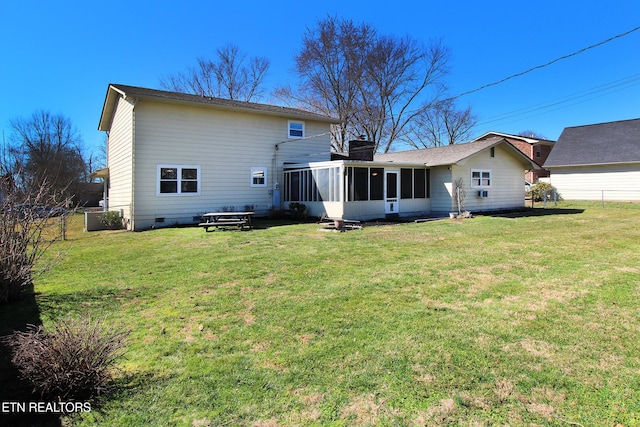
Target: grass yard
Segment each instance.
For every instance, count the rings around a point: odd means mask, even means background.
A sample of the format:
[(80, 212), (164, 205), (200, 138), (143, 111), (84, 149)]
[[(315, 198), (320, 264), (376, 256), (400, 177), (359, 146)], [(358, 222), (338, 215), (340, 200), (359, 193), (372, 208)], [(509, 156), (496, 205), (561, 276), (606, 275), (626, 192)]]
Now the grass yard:
[(121, 364), (117, 390), (101, 407), (63, 422), (68, 425), (142, 426), (147, 425), (206, 426), (229, 425), (278, 426), (307, 425), (509, 425), (640, 426), (640, 204), (564, 204), (561, 210), (537, 209), (524, 216), (488, 216), (465, 220), (374, 226), (345, 233), (319, 233), (316, 224), (273, 226), (246, 232), (205, 232), (199, 228), (176, 228), (137, 233), (114, 231), (84, 233), (79, 215), (65, 242), (55, 244), (49, 254), (64, 253), (59, 265), (35, 282), (36, 300), (45, 328), (61, 316), (89, 314), (132, 329), (127, 353)]

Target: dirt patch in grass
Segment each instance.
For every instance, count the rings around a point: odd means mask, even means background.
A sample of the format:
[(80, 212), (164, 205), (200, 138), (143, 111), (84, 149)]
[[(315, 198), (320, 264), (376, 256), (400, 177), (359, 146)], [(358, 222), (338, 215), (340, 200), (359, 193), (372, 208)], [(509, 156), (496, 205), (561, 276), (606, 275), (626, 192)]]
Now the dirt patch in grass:
[(531, 356), (537, 357), (541, 357), (546, 359), (550, 359), (554, 357), (557, 348), (553, 345), (543, 341), (527, 338), (517, 343), (505, 345), (503, 349), (509, 353), (517, 352), (521, 349)]
[(341, 419), (349, 422), (350, 425), (375, 425), (379, 423), (380, 417), (385, 410), (386, 400), (384, 399), (380, 399), (374, 394), (366, 394), (368, 395), (358, 396), (342, 409), (341, 414)]
[(555, 409), (551, 405), (538, 403), (529, 403), (527, 406), (527, 411), (531, 413), (535, 414), (544, 418), (548, 421), (552, 420), (555, 414)]
[(431, 407), (426, 411), (421, 411), (413, 421), (412, 424), (416, 426), (437, 425), (446, 424), (449, 418), (456, 413), (457, 409), (454, 399), (442, 399), (438, 405)]
[(508, 379), (501, 379), (497, 380), (493, 388), (493, 391), (497, 398), (500, 403), (503, 403), (509, 399), (515, 391), (515, 387), (512, 382)]
[(293, 395), (298, 397), (300, 401), (305, 407), (299, 411), (290, 413), (288, 421), (293, 425), (306, 425), (310, 423), (317, 423), (322, 414), (320, 407), (325, 397), (325, 395), (321, 393), (309, 392), (305, 387), (294, 390)]
[(245, 308), (240, 315), (246, 325), (249, 326), (255, 324), (256, 318), (253, 312), (254, 308), (255, 310), (256, 305), (255, 301), (249, 300), (244, 300), (243, 304)]

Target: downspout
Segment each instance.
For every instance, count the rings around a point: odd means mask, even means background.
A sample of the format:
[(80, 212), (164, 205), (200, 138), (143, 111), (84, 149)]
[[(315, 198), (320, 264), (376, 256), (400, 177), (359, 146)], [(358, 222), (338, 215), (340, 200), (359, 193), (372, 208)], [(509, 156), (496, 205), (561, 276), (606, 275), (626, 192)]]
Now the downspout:
[(134, 232), (135, 228), (135, 166), (135, 107), (137, 103), (138, 99), (136, 98), (132, 100), (132, 133), (131, 140), (132, 138), (131, 155), (131, 169), (132, 173), (131, 186), (131, 199), (129, 208), (130, 208), (129, 212), (131, 225), (130, 230)]
[(279, 147), (280, 143), (276, 143), (274, 147), (274, 171), (272, 195), (272, 205), (274, 210), (279, 210), (281, 206), (280, 203), (280, 191), (278, 179), (278, 155)]
[[(110, 178), (110, 174), (108, 173), (106, 178), (103, 178), (103, 211), (105, 212), (109, 211), (109, 194)], [(110, 130), (106, 131), (107, 138), (106, 145), (107, 143), (106, 152), (106, 162), (107, 168), (109, 165), (109, 146)]]

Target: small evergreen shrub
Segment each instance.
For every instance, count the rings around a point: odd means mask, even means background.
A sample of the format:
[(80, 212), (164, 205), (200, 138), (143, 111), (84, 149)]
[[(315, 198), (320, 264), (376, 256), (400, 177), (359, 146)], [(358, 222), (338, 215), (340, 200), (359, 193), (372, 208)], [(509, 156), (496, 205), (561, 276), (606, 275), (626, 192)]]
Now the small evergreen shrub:
[(121, 229), (123, 226), (122, 219), (120, 216), (119, 212), (115, 211), (108, 211), (104, 212), (101, 218), (101, 222), (109, 229), (114, 230)]
[(12, 362), (17, 368), (23, 378), (31, 382), (34, 387), (34, 392), (39, 392), (41, 396), (60, 400), (85, 399), (103, 394), (108, 391), (113, 366), (118, 358), (122, 355), (129, 332), (121, 328), (115, 328), (100, 321), (95, 321), (88, 318), (80, 320), (68, 319), (56, 324), (51, 332), (45, 332), (42, 326), (29, 325), (27, 332), (17, 331), (5, 338), (5, 342), (12, 351)]

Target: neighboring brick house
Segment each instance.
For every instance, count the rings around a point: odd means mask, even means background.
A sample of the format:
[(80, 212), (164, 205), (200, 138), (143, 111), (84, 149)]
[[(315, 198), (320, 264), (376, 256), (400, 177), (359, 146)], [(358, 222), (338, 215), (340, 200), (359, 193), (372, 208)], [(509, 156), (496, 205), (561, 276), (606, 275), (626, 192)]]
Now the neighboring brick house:
[[(555, 144), (556, 141), (527, 137), (496, 132), (489, 132), (473, 140), (476, 141), (485, 140), (496, 136), (504, 138), (510, 143), (539, 165), (543, 165)], [(551, 176), (549, 170), (543, 169), (537, 170), (527, 170), (524, 179), (534, 184), (538, 182), (539, 178)]]

